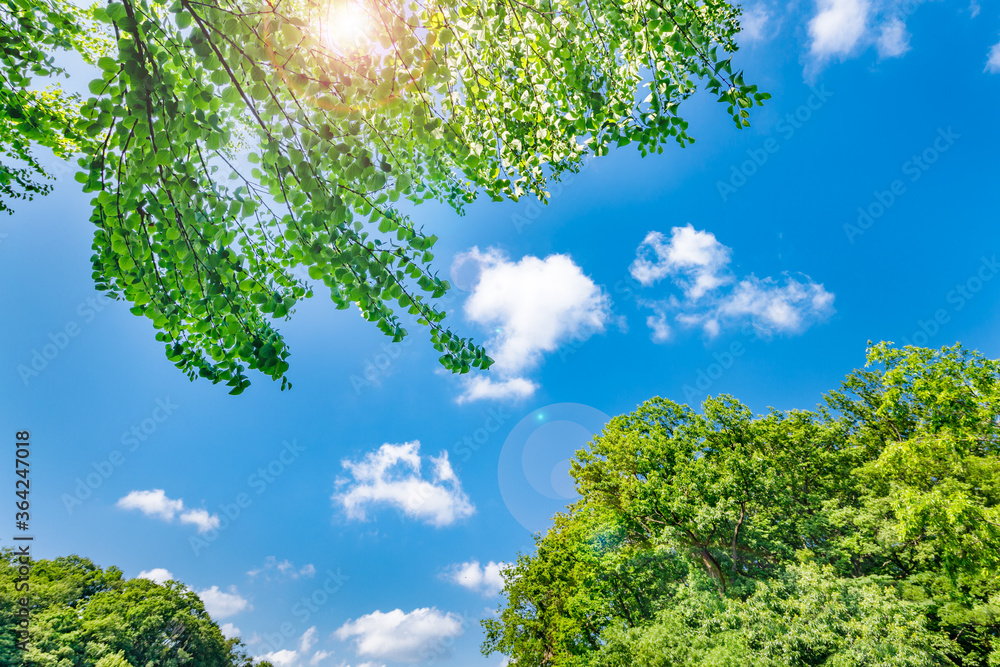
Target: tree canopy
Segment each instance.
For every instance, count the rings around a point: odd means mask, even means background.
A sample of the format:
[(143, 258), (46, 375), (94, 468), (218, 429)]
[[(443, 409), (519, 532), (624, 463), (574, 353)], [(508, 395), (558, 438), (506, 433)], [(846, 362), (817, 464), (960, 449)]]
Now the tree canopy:
[[(132, 304), (132, 313), (150, 318), (170, 360), (188, 375), (226, 383), (238, 394), (249, 384), (248, 368), (287, 384), (289, 350), (274, 325), (313, 289), (291, 271), (299, 267), (328, 288), (337, 309), (354, 305), (395, 342), (405, 337), (404, 316), (427, 328), (444, 367), (460, 373), (491, 364), (483, 349), (442, 325), (446, 313), (433, 302), (450, 288), (432, 269), (434, 240), (401, 211), (400, 203), (437, 199), (460, 211), (480, 193), (496, 200), (547, 196), (548, 182), (578, 169), (587, 154), (605, 155), (611, 146), (635, 142), (643, 153), (660, 152), (668, 141), (692, 142), (678, 107), (700, 87), (720, 99), (739, 128), (748, 125), (749, 108), (767, 98), (732, 67), (739, 9), (720, 0), (503, 0), (497, 3), (384, 0), (176, 0), (167, 6), (145, 0), (114, 0), (82, 12), (65, 0), (4, 0), (0, 13), (4, 86), (0, 134), (18, 139), (5, 154), (28, 165), (0, 169), (0, 199), (43, 191), (30, 141), (53, 148), (59, 155), (81, 152), (79, 180), (93, 197), (93, 274), (97, 288)], [(31, 79), (60, 73), (48, 54), (56, 48), (73, 48), (98, 69), (87, 99), (31, 92)]]
[(502, 652), (524, 667), (769, 665), (838, 667), (943, 665), (990, 666), (1000, 665), (1000, 440), (1000, 364), (957, 346), (936, 350), (880, 344), (869, 348), (866, 367), (853, 373), (814, 410), (777, 411), (757, 416), (731, 396), (707, 398), (700, 413), (663, 398), (650, 399), (634, 412), (614, 418), (571, 463), (581, 500), (554, 519), (553, 528), (536, 538), (535, 552), (521, 556), (504, 572), (506, 600), (496, 618), (485, 620), (484, 653)]
[(272, 667), (268, 662), (256, 663), (243, 652), (240, 639), (224, 639), (217, 625), (209, 616), (197, 595), (178, 581), (161, 584), (145, 579), (125, 579), (117, 567), (102, 569), (86, 558), (72, 556), (31, 562), (30, 578), (28, 651), (18, 648), (16, 636), (18, 601), (25, 594), (17, 589), (19, 563), (11, 550), (0, 551), (0, 664), (30, 667), (234, 667)]

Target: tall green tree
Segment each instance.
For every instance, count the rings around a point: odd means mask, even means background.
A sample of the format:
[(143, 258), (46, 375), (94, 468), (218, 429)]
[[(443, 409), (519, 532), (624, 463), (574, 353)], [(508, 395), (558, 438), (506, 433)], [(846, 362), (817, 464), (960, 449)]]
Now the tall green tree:
[[(390, 0), (210, 0), (176, 0), (168, 7), (143, 0), (113, 0), (92, 12), (113, 40), (73, 131), (83, 153), (79, 178), (94, 195), (94, 278), (98, 288), (133, 304), (132, 312), (150, 318), (171, 360), (188, 375), (226, 383), (238, 394), (248, 385), (248, 367), (286, 384), (289, 351), (273, 324), (313, 291), (291, 271), (300, 266), (328, 288), (338, 309), (353, 305), (396, 342), (406, 335), (403, 314), (427, 328), (444, 367), (460, 373), (491, 365), (483, 349), (443, 326), (444, 311), (433, 303), (450, 288), (432, 269), (434, 241), (400, 211), (399, 201), (441, 200), (459, 212), (481, 192), (495, 200), (531, 195), (545, 200), (549, 182), (578, 169), (587, 154), (604, 155), (611, 146), (636, 143), (642, 153), (660, 152), (667, 141), (692, 142), (678, 106), (700, 87), (720, 99), (739, 128), (748, 125), (749, 108), (766, 98), (732, 66), (739, 9), (720, 0), (503, 0), (497, 3)], [(35, 0), (4, 0), (19, 3), (0, 22), (39, 11)], [(46, 25), (48, 44), (59, 46), (60, 27)], [(256, 166), (241, 168), (243, 156)]]
[(74, 556), (32, 562), (28, 581), (30, 622), (27, 652), (18, 647), (16, 634), (19, 600), (24, 594), (15, 588), (20, 577), (17, 560), (10, 549), (0, 552), (0, 664), (30, 667), (234, 667), (272, 667), (267, 662), (256, 663), (245, 654), (239, 639), (225, 639), (195, 593), (179, 582), (160, 584), (144, 579), (125, 579), (118, 568), (101, 569), (88, 559)]
[(484, 653), (503, 652), (524, 666), (725, 665), (899, 665), (1000, 665), (1000, 421), (1000, 363), (957, 346), (935, 350), (879, 344), (869, 349), (866, 367), (855, 372), (814, 411), (774, 412), (758, 416), (730, 396), (706, 399), (700, 411), (655, 397), (630, 414), (613, 418), (587, 448), (577, 452), (571, 470), (582, 498), (537, 539), (535, 553), (523, 555), (505, 572), (506, 600), (495, 619), (487, 620)]

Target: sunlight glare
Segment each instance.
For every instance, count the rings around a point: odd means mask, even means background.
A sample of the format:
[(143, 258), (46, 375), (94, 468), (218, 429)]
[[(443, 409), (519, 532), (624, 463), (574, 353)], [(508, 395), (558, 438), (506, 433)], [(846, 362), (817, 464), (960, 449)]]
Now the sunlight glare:
[(370, 18), (366, 10), (358, 2), (337, 2), (330, 9), (325, 22), (325, 40), (330, 47), (342, 51), (354, 51), (360, 49), (370, 39), (368, 34)]

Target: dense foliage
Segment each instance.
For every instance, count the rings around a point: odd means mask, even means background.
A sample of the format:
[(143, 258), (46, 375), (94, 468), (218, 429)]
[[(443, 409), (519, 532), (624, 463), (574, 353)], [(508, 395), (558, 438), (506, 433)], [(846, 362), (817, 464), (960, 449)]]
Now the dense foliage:
[[(69, 97), (54, 105), (0, 104), (0, 133), (33, 132), (24, 136), (60, 150), (82, 150), (80, 179), (94, 196), (94, 278), (99, 289), (133, 304), (132, 312), (150, 318), (171, 360), (188, 375), (226, 383), (238, 394), (248, 385), (248, 366), (286, 384), (289, 350), (272, 323), (313, 292), (292, 270), (299, 267), (328, 288), (338, 309), (356, 304), (363, 315), (396, 341), (407, 335), (400, 317), (405, 311), (426, 327), (445, 367), (457, 373), (491, 365), (482, 348), (442, 326), (445, 313), (432, 302), (450, 287), (431, 270), (433, 236), (426, 236), (396, 205), (400, 201), (440, 200), (460, 211), (481, 192), (496, 200), (529, 194), (545, 199), (549, 180), (578, 169), (587, 154), (606, 154), (611, 146), (636, 142), (643, 154), (661, 151), (666, 141), (691, 142), (678, 106), (700, 87), (720, 99), (738, 126), (748, 125), (748, 108), (767, 98), (732, 68), (739, 9), (720, 0), (503, 0), (495, 3), (392, 0), (175, 0), (168, 6), (146, 0), (114, 0), (91, 10), (108, 42), (102, 49), (75, 48), (86, 21), (58, 18), (65, 0), (2, 0), (0, 18), (6, 98), (30, 89), (31, 77), (59, 71), (52, 65), (36, 65), (53, 47), (78, 49), (100, 72), (65, 138), (52, 131), (52, 118), (75, 106)], [(37, 45), (26, 60), (13, 55), (32, 37)], [(29, 105), (34, 111), (32, 125), (17, 120)], [(5, 167), (0, 183), (19, 175)]]
[(537, 540), (535, 553), (522, 556), (505, 571), (506, 599), (496, 618), (487, 620), (484, 653), (503, 652), (521, 666), (826, 666), (831, 667), (959, 665), (964, 667), (1000, 665), (1000, 364), (957, 346), (935, 350), (879, 344), (869, 349), (867, 366), (853, 374), (814, 411), (775, 411), (759, 417), (728, 395), (705, 400), (701, 413), (659, 397), (609, 422), (588, 448), (578, 452), (571, 469), (582, 497)]
[[(196, 594), (179, 582), (155, 583), (146, 579), (125, 579), (118, 568), (98, 568), (90, 560), (74, 556), (32, 562), (28, 581), (30, 613), (28, 651), (17, 648), (18, 601), (25, 594), (14, 589), (19, 579), (17, 559), (9, 549), (0, 553), (0, 665), (33, 667), (251, 667), (255, 664), (242, 650), (238, 639), (225, 639)], [(271, 667), (266, 663), (256, 663), (257, 667)]]

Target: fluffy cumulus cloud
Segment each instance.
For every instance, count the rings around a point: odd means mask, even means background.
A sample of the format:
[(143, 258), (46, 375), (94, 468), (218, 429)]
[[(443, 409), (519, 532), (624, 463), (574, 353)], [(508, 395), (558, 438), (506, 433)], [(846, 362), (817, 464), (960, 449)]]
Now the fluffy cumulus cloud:
[(220, 520), (218, 516), (209, 514), (205, 509), (193, 509), (180, 514), (179, 519), (182, 523), (189, 523), (195, 525), (200, 533), (204, 533), (218, 528), (220, 524)]
[(146, 515), (166, 521), (172, 521), (177, 513), (183, 509), (183, 502), (179, 500), (173, 500), (167, 497), (161, 488), (147, 491), (133, 491), (118, 501), (117, 506), (123, 509), (137, 509)]
[(632, 276), (644, 286), (649, 287), (668, 277), (681, 293), (641, 300), (653, 313), (646, 318), (652, 340), (661, 344), (672, 340), (676, 329), (700, 328), (708, 337), (715, 337), (725, 329), (751, 324), (759, 335), (800, 332), (833, 313), (834, 295), (808, 277), (785, 275), (780, 279), (752, 275), (737, 279), (729, 268), (731, 249), (723, 245), (709, 232), (696, 230), (689, 226), (673, 228), (669, 239), (659, 232), (650, 232), (637, 250), (636, 259), (630, 267)]
[(636, 259), (630, 267), (630, 274), (644, 286), (649, 286), (667, 277), (672, 277), (676, 283), (683, 287), (686, 296), (694, 300), (731, 281), (727, 268), (730, 258), (730, 249), (718, 242), (713, 233), (695, 230), (691, 224), (684, 227), (674, 227), (671, 231), (671, 236), (668, 240), (661, 232), (653, 231), (648, 234), (638, 249)]
[(206, 610), (213, 619), (222, 619), (253, 608), (249, 602), (239, 594), (235, 586), (231, 586), (228, 591), (221, 590), (217, 585), (197, 592), (204, 605)]
[(195, 509), (185, 510), (183, 501), (179, 499), (169, 499), (162, 488), (144, 491), (133, 491), (117, 501), (117, 507), (128, 510), (137, 510), (148, 516), (170, 522), (177, 518), (183, 523), (188, 523), (196, 526), (200, 534), (218, 528), (220, 521), (218, 515), (210, 514), (205, 509)]
[(531, 255), (514, 262), (496, 249), (482, 251), (475, 247), (455, 258), (452, 274), (461, 273), (471, 292), (464, 305), (466, 318), (492, 332), (485, 346), (495, 362), (489, 378), (478, 376), (468, 380), (459, 402), (486, 399), (524, 398), (535, 391), (538, 385), (524, 376), (539, 365), (545, 353), (553, 352), (566, 343), (583, 340), (604, 329), (610, 318), (610, 299), (568, 255), (555, 254), (542, 259)]
[(307, 564), (298, 569), (292, 562), (286, 559), (279, 562), (275, 556), (268, 556), (265, 560), (263, 565), (246, 573), (252, 578), (260, 577), (267, 581), (275, 579), (297, 579), (301, 577), (313, 577), (316, 571), (314, 564)]
[(880, 59), (899, 58), (910, 50), (910, 37), (905, 20), (923, 0), (816, 0), (815, 13), (809, 22), (810, 50), (810, 61), (807, 65), (807, 75), (811, 77), (826, 63), (834, 58), (842, 60), (861, 54), (874, 44)]
[(335, 636), (342, 641), (351, 640), (359, 656), (383, 660), (406, 662), (419, 662), (434, 657), (443, 657), (450, 653), (451, 640), (461, 635), (464, 631), (462, 619), (453, 613), (442, 613), (435, 608), (419, 608), (407, 613), (399, 609), (388, 612), (376, 611), (346, 623), (335, 631)]
[(153, 569), (141, 571), (138, 576), (138, 578), (143, 578), (148, 579), (157, 583), (162, 584), (167, 581), (175, 579), (174, 578), (173, 574), (164, 568), (151, 568)]
[(224, 623), (219, 626), (221, 634), (228, 639), (238, 637), (242, 635), (240, 629), (231, 623)]
[(495, 597), (503, 588), (504, 583), (501, 573), (504, 563), (498, 563), (491, 561), (483, 566), (476, 560), (450, 566), (445, 573), (445, 578), (451, 582), (487, 597)]
[(369, 508), (383, 506), (394, 507), (410, 517), (438, 527), (445, 526), (472, 515), (475, 510), (449, 462), (447, 451), (442, 451), (439, 456), (425, 457), (430, 466), (425, 466), (420, 453), (420, 443), (416, 441), (402, 444), (383, 444), (377, 451), (368, 453), (361, 461), (342, 460), (342, 464), (349, 476), (337, 480), (338, 490), (333, 497), (334, 502), (342, 506), (348, 518), (365, 520)]

